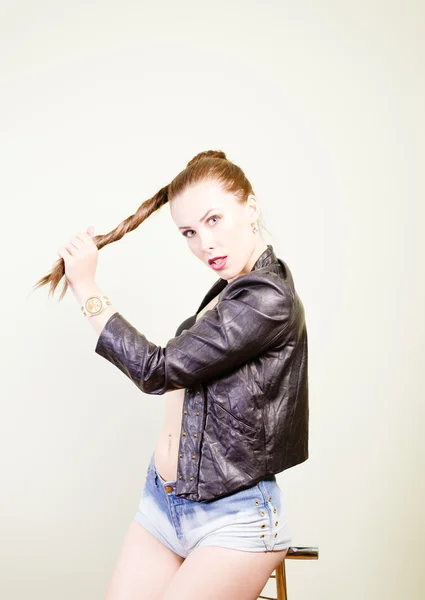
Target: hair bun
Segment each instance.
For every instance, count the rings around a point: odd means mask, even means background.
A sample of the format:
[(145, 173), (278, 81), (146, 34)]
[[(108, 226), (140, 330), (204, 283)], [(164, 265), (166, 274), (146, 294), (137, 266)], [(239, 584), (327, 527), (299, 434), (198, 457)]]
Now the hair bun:
[(220, 151), (210, 150), (206, 151), (205, 151), (198, 154), (188, 162), (187, 167), (188, 167), (201, 160), (205, 158), (217, 158), (227, 160), (227, 158), (224, 152)]

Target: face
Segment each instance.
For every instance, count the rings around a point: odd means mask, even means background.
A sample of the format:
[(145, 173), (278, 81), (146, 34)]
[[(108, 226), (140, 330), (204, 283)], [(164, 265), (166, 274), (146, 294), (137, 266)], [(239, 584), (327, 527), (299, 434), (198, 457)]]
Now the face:
[[(234, 195), (224, 191), (216, 181), (207, 180), (188, 187), (182, 194), (174, 197), (170, 204), (171, 215), (181, 234), (185, 237), (190, 250), (208, 268), (215, 271), (218, 276), (230, 282), (242, 274), (250, 272), (258, 256), (266, 249), (267, 245), (262, 239), (259, 233), (253, 234), (252, 227), (259, 217), (259, 209), (255, 196), (250, 195), (246, 204), (242, 205), (237, 200)], [(223, 268), (216, 270), (209, 264), (209, 258), (226, 257)]]

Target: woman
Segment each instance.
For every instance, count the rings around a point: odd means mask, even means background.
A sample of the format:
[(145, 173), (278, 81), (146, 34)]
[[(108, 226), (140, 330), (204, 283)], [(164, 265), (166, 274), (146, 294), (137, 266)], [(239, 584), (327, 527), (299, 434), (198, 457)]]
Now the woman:
[[(177, 177), (108, 235), (93, 237), (93, 229), (78, 234), (57, 252), (64, 260), (39, 285), (50, 282), (53, 291), (64, 274), (83, 312), (99, 335), (95, 351), (116, 366), (144, 392), (155, 396), (167, 393), (165, 421), (149, 463), (139, 505), (127, 532), (106, 595), (106, 600), (179, 599), (256, 600), (274, 569), (282, 561), (291, 543), (284, 493), (277, 483), (275, 474), (308, 459), (308, 413), (307, 336), (303, 306), (296, 292), (289, 268), (263, 240), (258, 228), (259, 208), (253, 190), (243, 171), (221, 152), (209, 151), (198, 154)], [(164, 348), (153, 344), (121, 315), (94, 282), (98, 250), (132, 230), (168, 201), (174, 224), (186, 238), (191, 253), (220, 275), (203, 299), (195, 314), (184, 321)]]

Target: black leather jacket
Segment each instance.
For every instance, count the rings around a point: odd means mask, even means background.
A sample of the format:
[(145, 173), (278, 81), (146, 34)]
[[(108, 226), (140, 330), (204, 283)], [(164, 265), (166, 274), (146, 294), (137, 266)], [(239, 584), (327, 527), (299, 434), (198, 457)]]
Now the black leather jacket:
[[(307, 358), (307, 335), (303, 305), (295, 290), (292, 276), (286, 263), (277, 258), (270, 243), (249, 272), (229, 283), (221, 278), (210, 288), (193, 317), (186, 320), (163, 348), (150, 341), (118, 312), (114, 313), (104, 325), (94, 351), (114, 364), (144, 393), (161, 395), (170, 390), (185, 388), (177, 471), (176, 496), (200, 502), (219, 498), (251, 486), (261, 480), (305, 461), (308, 457), (308, 428), (309, 416)], [(195, 316), (218, 294), (218, 303), (195, 322)]]

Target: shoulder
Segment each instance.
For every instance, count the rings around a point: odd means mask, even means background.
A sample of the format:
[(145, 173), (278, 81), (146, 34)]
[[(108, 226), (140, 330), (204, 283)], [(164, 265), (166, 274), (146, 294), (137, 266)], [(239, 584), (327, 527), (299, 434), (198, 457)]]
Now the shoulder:
[(277, 273), (270, 270), (260, 269), (240, 276), (226, 286), (221, 294), (221, 301), (232, 300), (238, 300), (254, 307), (269, 311), (284, 309), (288, 310), (293, 304), (294, 298), (291, 288), (285, 280)]
[(255, 297), (283, 298), (289, 299), (293, 296), (291, 288), (285, 280), (277, 273), (270, 270), (260, 269), (240, 276), (228, 284), (221, 293), (222, 299), (241, 296), (245, 295)]

